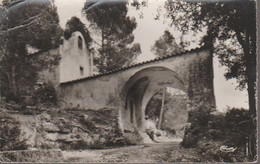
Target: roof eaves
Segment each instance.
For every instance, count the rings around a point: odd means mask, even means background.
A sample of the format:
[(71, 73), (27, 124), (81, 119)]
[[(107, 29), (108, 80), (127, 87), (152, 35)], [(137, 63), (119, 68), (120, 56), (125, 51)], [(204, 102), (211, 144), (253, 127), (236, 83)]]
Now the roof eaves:
[(102, 76), (107, 75), (121, 71), (126, 70), (130, 68), (136, 67), (142, 65), (159, 61), (173, 57), (175, 57), (183, 55), (191, 52), (195, 52), (199, 50), (210, 48), (209, 46), (201, 46), (203, 47), (199, 47), (188, 50), (174, 54), (169, 55), (162, 57), (160, 57), (150, 60), (139, 63), (134, 64), (127, 66), (122, 67), (118, 69), (113, 70), (111, 71), (90, 76), (77, 79), (64, 82), (61, 82), (60, 85), (65, 85), (86, 80), (96, 78)]

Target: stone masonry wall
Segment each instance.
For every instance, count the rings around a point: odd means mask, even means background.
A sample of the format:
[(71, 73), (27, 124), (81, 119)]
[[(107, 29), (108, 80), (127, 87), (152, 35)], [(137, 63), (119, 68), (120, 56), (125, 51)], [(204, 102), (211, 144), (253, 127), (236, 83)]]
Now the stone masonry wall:
[(67, 83), (60, 84), (60, 89), (59, 96), (63, 101), (61, 102), (61, 106), (66, 107), (76, 107), (88, 109), (99, 109), (107, 107), (119, 108), (123, 106), (122, 95), (122, 91), (125, 85), (131, 76), (132, 77), (136, 73), (146, 68), (153, 67), (163, 67), (176, 72), (184, 84), (187, 89), (189, 98), (194, 103), (204, 102), (214, 106), (215, 105), (215, 101), (213, 83), (213, 74), (212, 57), (211, 53), (209, 49), (199, 49), (174, 57), (169, 58), (140, 65), (120, 71), (115, 72), (110, 74), (100, 75), (95, 77), (89, 78)]

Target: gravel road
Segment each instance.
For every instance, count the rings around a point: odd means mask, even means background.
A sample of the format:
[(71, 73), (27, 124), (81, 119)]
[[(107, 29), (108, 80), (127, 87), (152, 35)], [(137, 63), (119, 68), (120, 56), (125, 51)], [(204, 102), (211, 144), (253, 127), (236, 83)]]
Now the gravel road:
[(116, 163), (120, 162), (137, 163), (149, 163), (172, 162), (210, 162), (204, 160), (196, 151), (195, 149), (187, 149), (180, 146), (180, 142), (176, 141), (174, 142), (154, 143), (150, 144), (133, 146), (129, 146), (125, 147), (108, 149), (94, 150), (70, 151), (63, 151), (63, 155), (66, 163), (67, 162), (111, 162)]

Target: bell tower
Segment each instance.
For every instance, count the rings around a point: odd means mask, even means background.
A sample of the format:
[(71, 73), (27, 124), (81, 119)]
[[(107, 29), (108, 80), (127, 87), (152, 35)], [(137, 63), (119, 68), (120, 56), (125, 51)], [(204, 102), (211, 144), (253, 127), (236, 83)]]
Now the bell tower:
[(83, 36), (80, 32), (76, 31), (77, 32), (72, 33), (71, 37), (67, 40), (63, 38), (63, 43), (60, 47), (59, 49), (61, 57), (60, 66), (60, 82), (64, 82), (68, 81), (75, 80), (90, 76), (93, 74), (93, 58), (89, 51), (87, 50), (85, 41)]

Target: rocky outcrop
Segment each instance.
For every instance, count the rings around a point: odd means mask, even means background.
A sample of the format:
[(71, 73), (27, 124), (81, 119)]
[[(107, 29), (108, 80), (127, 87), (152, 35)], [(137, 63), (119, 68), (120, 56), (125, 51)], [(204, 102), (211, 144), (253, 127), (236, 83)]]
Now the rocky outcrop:
[(126, 140), (123, 136), (118, 126), (118, 111), (114, 109), (103, 109), (95, 111), (93, 110), (85, 110), (69, 109), (71, 110), (58, 111), (54, 111), (48, 112), (38, 116), (38, 122), (37, 132), (39, 132), (36, 139), (37, 147), (44, 148), (60, 148), (64, 150), (78, 149), (97, 148), (101, 148), (121, 144), (126, 144)]
[(15, 112), (6, 112), (5, 118), (1, 113), (0, 119), (1, 123), (0, 128), (2, 136), (1, 136), (5, 141), (5, 145), (1, 147), (4, 150), (21, 150), (33, 148), (48, 149), (52, 149), (73, 150), (78, 149), (101, 148), (129, 144), (135, 144), (129, 139), (125, 138), (119, 129), (118, 120), (118, 110), (114, 109), (87, 110), (71, 109), (66, 109), (62, 110), (53, 107), (48, 109), (41, 109), (41, 114), (34, 114), (26, 115)]

